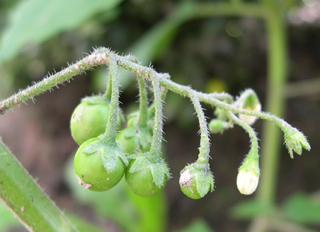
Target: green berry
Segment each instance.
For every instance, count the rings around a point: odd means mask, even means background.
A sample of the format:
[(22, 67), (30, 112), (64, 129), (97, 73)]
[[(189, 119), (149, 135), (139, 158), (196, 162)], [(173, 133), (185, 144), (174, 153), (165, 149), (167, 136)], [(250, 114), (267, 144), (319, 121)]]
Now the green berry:
[(100, 152), (94, 152), (90, 154), (83, 152), (87, 147), (92, 145), (96, 141), (100, 138), (92, 138), (83, 143), (79, 148), (76, 153), (74, 160), (74, 169), (77, 176), (80, 184), (87, 189), (94, 191), (105, 191), (115, 186), (122, 178), (124, 174), (125, 168), (123, 161), (119, 157), (115, 157), (115, 166), (112, 171), (107, 170), (103, 164), (102, 157)]

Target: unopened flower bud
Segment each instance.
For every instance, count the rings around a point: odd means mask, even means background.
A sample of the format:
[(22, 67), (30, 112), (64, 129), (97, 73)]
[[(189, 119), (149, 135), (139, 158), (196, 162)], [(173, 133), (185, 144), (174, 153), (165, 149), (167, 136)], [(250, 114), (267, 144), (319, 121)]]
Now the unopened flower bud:
[(180, 187), (183, 193), (187, 196), (193, 199), (199, 199), (205, 196), (209, 191), (213, 191), (214, 182), (212, 173), (211, 172), (208, 168), (203, 169), (198, 167), (196, 162), (192, 164), (187, 166), (181, 171), (179, 182), (180, 186)]
[(311, 149), (310, 145), (307, 141), (306, 137), (303, 134), (303, 133), (294, 128), (289, 128), (291, 129), (286, 130), (284, 135), (285, 141), (285, 143), (289, 152), (291, 158), (293, 158), (293, 151), (300, 155), (301, 155), (302, 151), (302, 147), (303, 148), (309, 151)]
[(240, 170), (237, 177), (237, 186), (240, 193), (245, 195), (249, 195), (253, 193), (256, 189), (258, 185), (259, 180), (259, 176), (253, 171), (250, 171)]
[(237, 186), (240, 193), (245, 195), (249, 195), (253, 193), (256, 189), (258, 185), (260, 172), (259, 165), (259, 158), (258, 151), (254, 149), (251, 149), (249, 153), (245, 158), (243, 163), (242, 164), (239, 169), (239, 172), (237, 178)]
[(222, 120), (218, 119), (212, 119), (209, 124), (208, 127), (209, 127), (209, 131), (214, 134), (218, 133), (222, 133), (227, 127), (228, 129), (228, 123)]
[[(260, 112), (261, 110), (261, 105), (259, 100), (256, 94), (253, 90), (249, 89), (242, 93), (242, 94), (239, 99), (240, 105), (239, 103), (239, 108), (247, 110), (250, 110)], [(239, 118), (248, 124), (248, 125), (252, 125), (257, 119), (257, 118), (258, 117), (244, 114), (239, 114)]]

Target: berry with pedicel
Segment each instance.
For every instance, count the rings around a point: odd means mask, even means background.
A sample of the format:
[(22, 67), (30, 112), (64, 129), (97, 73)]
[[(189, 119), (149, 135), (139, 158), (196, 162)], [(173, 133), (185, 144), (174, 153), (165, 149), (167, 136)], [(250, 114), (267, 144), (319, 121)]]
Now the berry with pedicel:
[[(122, 178), (124, 174), (125, 170), (125, 165), (122, 159), (116, 154), (117, 150), (112, 146), (100, 146), (100, 138), (92, 138), (83, 143), (79, 148), (76, 153), (74, 160), (74, 170), (77, 177), (80, 185), (87, 189), (94, 191), (105, 191), (115, 186)], [(104, 162), (102, 156), (100, 149), (107, 151), (110, 158)], [(87, 152), (88, 148), (92, 148), (97, 150), (93, 152)]]
[[(88, 97), (82, 99), (81, 103), (75, 108), (71, 117), (70, 123), (70, 127), (72, 136), (77, 144), (80, 145), (88, 139), (96, 137), (105, 132), (109, 114), (110, 102), (106, 97), (102, 96), (94, 96)], [(119, 114), (118, 120), (118, 124), (120, 127), (121, 119), (121, 114)]]
[(133, 154), (139, 152), (145, 152), (149, 150), (151, 145), (152, 139), (152, 135), (148, 129), (147, 127), (139, 126), (132, 126), (134, 127), (129, 127), (122, 130), (117, 134), (116, 139), (120, 144), (128, 155)]
[(181, 190), (184, 194), (190, 198), (195, 199), (199, 199), (203, 197), (210, 191), (213, 192), (214, 182), (213, 176), (208, 166), (208, 164), (204, 165), (196, 162), (187, 166), (181, 171), (180, 176), (179, 182)]
[(141, 153), (134, 155), (134, 158), (130, 161), (127, 169), (125, 174), (125, 178), (128, 186), (135, 194), (141, 197), (151, 197), (157, 194), (165, 185), (165, 184), (170, 177), (169, 170), (167, 166), (164, 161), (160, 158), (156, 158), (156, 161), (151, 157), (149, 152), (145, 153)]

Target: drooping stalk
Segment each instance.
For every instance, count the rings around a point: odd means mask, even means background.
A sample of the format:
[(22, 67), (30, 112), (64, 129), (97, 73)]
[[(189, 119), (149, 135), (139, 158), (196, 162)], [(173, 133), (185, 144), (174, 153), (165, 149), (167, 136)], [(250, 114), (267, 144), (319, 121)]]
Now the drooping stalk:
[(113, 55), (110, 55), (110, 64), (109, 68), (111, 83), (112, 93), (108, 120), (105, 133), (104, 132), (103, 137), (107, 140), (115, 140), (115, 139), (117, 132), (118, 119), (119, 111), (119, 72), (116, 59)]
[(112, 79), (109, 71), (108, 82), (105, 94), (105, 96), (107, 99), (111, 99), (112, 93)]
[(250, 126), (245, 122), (241, 120), (232, 113), (229, 112), (228, 114), (231, 120), (233, 121), (244, 129), (249, 135), (250, 141), (250, 145), (251, 147), (249, 152), (248, 155), (252, 155), (254, 159), (259, 159), (258, 152), (259, 148), (257, 135), (256, 134), (252, 127)]
[(204, 113), (201, 106), (199, 99), (195, 96), (194, 91), (190, 89), (189, 94), (189, 96), (193, 104), (196, 111), (199, 122), (200, 131), (201, 137), (200, 141), (199, 154), (197, 162), (203, 164), (208, 165), (209, 160), (210, 156), (209, 157), (210, 147), (210, 142), (209, 137), (208, 128)]
[(139, 125), (141, 126), (145, 126), (147, 125), (148, 117), (148, 103), (146, 86), (145, 81), (142, 76), (137, 76), (138, 83), (139, 87), (140, 103), (139, 108)]
[(161, 91), (159, 83), (159, 77), (156, 72), (152, 72), (150, 75), (151, 80), (153, 87), (154, 97), (155, 111), (154, 126), (153, 133), (153, 137), (150, 150), (150, 154), (152, 154), (156, 157), (160, 155), (161, 153), (161, 146), (163, 138), (162, 136), (163, 120), (163, 115), (161, 97)]

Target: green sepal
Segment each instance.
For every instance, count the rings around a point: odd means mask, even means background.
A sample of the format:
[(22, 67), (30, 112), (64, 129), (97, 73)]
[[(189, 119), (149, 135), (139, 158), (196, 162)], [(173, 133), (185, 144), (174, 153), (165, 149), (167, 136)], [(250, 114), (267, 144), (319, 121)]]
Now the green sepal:
[(98, 153), (101, 155), (103, 164), (107, 172), (111, 172), (115, 170), (117, 158), (119, 157), (127, 167), (128, 163), (128, 160), (125, 155), (122, 148), (121, 147), (115, 140), (106, 140), (102, 138), (104, 137), (98, 137), (98, 139), (93, 142), (89, 144), (84, 148), (82, 152), (86, 154), (89, 154)]
[[(139, 119), (140, 111), (136, 111), (132, 113), (126, 118), (128, 118), (127, 127), (138, 127), (139, 125)], [(147, 128), (151, 135), (153, 134), (154, 122), (154, 109), (150, 108), (149, 107), (148, 111)]]
[(206, 195), (209, 191), (212, 192), (214, 188), (214, 179), (212, 174), (210, 170), (208, 168), (207, 170), (203, 170), (196, 174), (198, 175), (194, 176), (196, 177), (197, 185), (197, 190), (198, 192), (202, 197)]
[(148, 160), (149, 152), (146, 153), (139, 153), (135, 155), (130, 156), (129, 155), (130, 159), (134, 159), (134, 160), (131, 166), (127, 171), (131, 173), (135, 173), (146, 169), (150, 167), (151, 163), (149, 159)]
[[(201, 196), (201, 198), (205, 196), (210, 190), (211, 193), (214, 189), (214, 179), (213, 175), (210, 170), (208, 165), (202, 166), (204, 165), (200, 165), (196, 162), (194, 163), (189, 165), (184, 168), (181, 172), (181, 174), (186, 171), (188, 170), (190, 174), (190, 179), (191, 177), (189, 188), (192, 188), (193, 188), (195, 183), (197, 193)], [(186, 186), (182, 186), (186, 189), (189, 187)], [(194, 193), (195, 197), (198, 194)], [(197, 198), (193, 198), (195, 199), (199, 198), (198, 196)]]
[(285, 132), (284, 136), (285, 142), (285, 143), (291, 158), (293, 158), (293, 151), (300, 155), (302, 154), (302, 148), (303, 148), (309, 151), (311, 149), (310, 145), (307, 140), (303, 133), (296, 129), (297, 128), (291, 128), (291, 127), (283, 132)]
[(250, 150), (248, 154), (245, 158), (243, 162), (239, 168), (238, 171), (244, 170), (246, 172), (253, 172), (255, 175), (260, 176), (259, 160), (259, 156), (256, 152), (255, 150)]
[(136, 131), (135, 128), (131, 127), (127, 128), (126, 127), (124, 131), (123, 132), (123, 136), (127, 139), (129, 139), (135, 136), (136, 135)]
[(150, 149), (152, 140), (152, 135), (146, 126), (133, 126), (132, 127), (128, 127), (124, 129), (119, 132), (116, 138), (119, 143), (121, 144), (124, 149), (125, 152), (129, 155), (135, 153), (147, 152)]
[[(214, 112), (214, 114), (217, 118), (218, 119), (219, 119), (223, 121), (228, 121), (229, 119), (227, 112), (224, 109), (220, 108), (216, 108)], [(228, 104), (232, 104), (233, 103), (232, 99), (225, 99), (224, 102)]]
[(170, 174), (169, 169), (167, 165), (162, 158), (161, 161), (157, 163), (152, 163), (150, 167), (151, 168), (151, 172), (153, 176), (154, 180), (154, 182), (159, 188), (165, 185), (165, 184), (170, 177)]
[(134, 160), (131, 166), (127, 171), (127, 172), (132, 173), (136, 173), (144, 170), (150, 168), (153, 179), (153, 181), (156, 185), (159, 188), (165, 185), (166, 181), (170, 178), (169, 168), (168, 167), (164, 160), (160, 158), (157, 162), (151, 162), (149, 157), (150, 157), (149, 151), (145, 153), (141, 153), (131, 156), (130, 155), (130, 160), (133, 156)]

